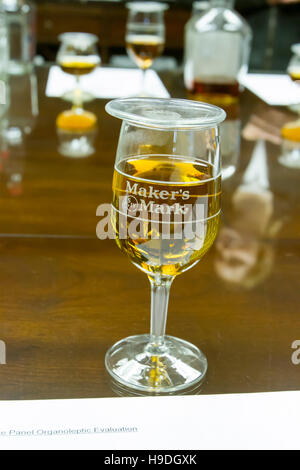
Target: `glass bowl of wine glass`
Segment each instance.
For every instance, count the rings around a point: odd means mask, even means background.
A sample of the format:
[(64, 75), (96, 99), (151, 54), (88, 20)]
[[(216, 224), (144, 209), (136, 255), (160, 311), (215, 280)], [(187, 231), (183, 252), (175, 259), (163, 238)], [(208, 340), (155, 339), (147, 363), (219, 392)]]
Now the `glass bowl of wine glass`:
[(151, 90), (147, 89), (146, 84), (146, 72), (151, 66), (154, 60), (163, 53), (165, 42), (165, 35), (164, 12), (168, 7), (166, 4), (157, 2), (134, 2), (126, 4), (129, 10), (126, 28), (126, 47), (128, 55), (141, 71), (141, 77), (140, 92), (136, 94), (139, 96), (151, 96)]

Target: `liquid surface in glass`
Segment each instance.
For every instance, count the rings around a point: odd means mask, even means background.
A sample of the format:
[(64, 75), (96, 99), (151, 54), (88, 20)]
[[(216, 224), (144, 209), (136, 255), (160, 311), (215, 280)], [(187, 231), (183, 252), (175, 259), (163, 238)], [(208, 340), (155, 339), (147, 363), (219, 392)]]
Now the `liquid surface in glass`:
[(188, 97), (193, 100), (202, 101), (221, 106), (227, 105), (232, 105), (238, 101), (239, 95), (239, 86), (238, 82), (234, 80), (230, 80), (220, 77), (209, 77), (211, 78), (199, 79), (194, 81), (191, 87), (188, 91)]
[(69, 55), (71, 56), (66, 56), (61, 58), (59, 64), (62, 70), (67, 73), (74, 75), (83, 75), (88, 74), (94, 70), (98, 66), (100, 62), (100, 58), (96, 55), (86, 56), (75, 56)]
[(300, 65), (299, 67), (295, 67), (290, 69), (288, 72), (290, 76), (293, 81), (297, 81), (300, 80)]

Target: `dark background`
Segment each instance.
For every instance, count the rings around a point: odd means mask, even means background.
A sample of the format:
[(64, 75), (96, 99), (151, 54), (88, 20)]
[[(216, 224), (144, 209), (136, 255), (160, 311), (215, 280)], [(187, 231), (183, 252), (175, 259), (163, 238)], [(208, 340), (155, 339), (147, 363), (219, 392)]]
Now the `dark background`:
[[(37, 31), (38, 45), (37, 52), (47, 60), (55, 60), (58, 45), (57, 36), (60, 32), (74, 30), (77, 26), (77, 30), (99, 34), (100, 51), (104, 63), (108, 63), (113, 54), (126, 54), (124, 47), (124, 39), (127, 10), (124, 2), (90, 0), (86, 1), (78, 0), (54, 0), (48, 1), (36, 0), (38, 22)], [(279, 4), (271, 7), (266, 0), (236, 0), (235, 5), (237, 10), (249, 23), (253, 31), (252, 51), (250, 61), (250, 71), (268, 70), (273, 71), (285, 71), (291, 56), (291, 45), (300, 41), (300, 3), (292, 4)], [(164, 55), (173, 56), (177, 59), (178, 64), (182, 64), (184, 36), (184, 26), (190, 17), (192, 9), (192, 0), (168, 1), (169, 9), (165, 14), (167, 33), (166, 49)]]

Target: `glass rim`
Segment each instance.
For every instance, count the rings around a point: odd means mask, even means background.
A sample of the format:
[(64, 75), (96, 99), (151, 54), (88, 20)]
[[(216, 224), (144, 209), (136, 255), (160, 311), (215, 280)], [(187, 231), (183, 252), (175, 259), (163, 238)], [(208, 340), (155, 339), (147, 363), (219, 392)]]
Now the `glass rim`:
[(63, 42), (66, 38), (67, 40), (70, 39), (83, 38), (88, 40), (92, 43), (94, 43), (98, 41), (98, 36), (94, 34), (90, 33), (80, 32), (67, 32), (60, 34), (58, 37), (59, 41)]
[(138, 126), (159, 129), (184, 129), (213, 128), (225, 120), (226, 114), (224, 110), (216, 106), (211, 104), (184, 99), (174, 98), (122, 98), (111, 100), (106, 104), (105, 109), (108, 114)]
[(148, 12), (159, 12), (167, 10), (169, 7), (166, 3), (150, 1), (149, 2), (137, 1), (132, 1), (134, 2), (130, 2), (126, 3), (126, 8), (133, 11)]

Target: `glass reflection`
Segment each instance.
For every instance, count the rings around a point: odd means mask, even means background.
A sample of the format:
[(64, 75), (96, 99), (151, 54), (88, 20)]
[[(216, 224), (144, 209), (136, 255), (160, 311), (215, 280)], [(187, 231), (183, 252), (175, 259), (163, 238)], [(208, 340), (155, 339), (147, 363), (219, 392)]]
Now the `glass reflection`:
[[(284, 125), (281, 130), (282, 141), (281, 150), (281, 154), (279, 158), (279, 163), (289, 168), (293, 168), (300, 169), (300, 105), (297, 105), (296, 111), (299, 115), (296, 121), (289, 122)], [(300, 78), (300, 44), (293, 44), (292, 48), (293, 56), (288, 65), (287, 72), (293, 81), (295, 81), (300, 86), (299, 76)]]
[(0, 120), (2, 119), (6, 111), (8, 106), (7, 99), (5, 96), (7, 86), (8, 74), (8, 48), (7, 27), (5, 17), (1, 12), (0, 8), (0, 84), (1, 82), (0, 89)]
[(270, 240), (274, 239), (281, 226), (274, 218), (274, 196), (270, 188), (268, 171), (266, 145), (264, 140), (257, 140), (249, 164), (244, 173), (242, 182), (234, 192), (231, 199), (232, 211), (232, 219), (221, 228), (216, 245), (215, 270), (221, 279), (234, 285), (239, 285), (251, 289), (265, 280), (272, 271), (274, 259), (274, 248)]
[(6, 81), (6, 103), (3, 109), (0, 124), (0, 161), (1, 183), (1, 189), (3, 193), (15, 197), (22, 195), (23, 191), (23, 179), (26, 149), (26, 138), (33, 130), (36, 124), (39, 112), (38, 99), (37, 78), (33, 69), (18, 75), (7, 74)]
[[(136, 390), (130, 389), (119, 383), (118, 383), (111, 378), (109, 378), (109, 386), (112, 392), (116, 395), (120, 397), (151, 396), (157, 396), (156, 392), (148, 392), (148, 393)], [(188, 395), (200, 395), (203, 391), (206, 382), (206, 378), (195, 386), (189, 388), (178, 392), (166, 393), (159, 393), (160, 396), (165, 396)]]
[(290, 123), (283, 127), (282, 132), (282, 137), (281, 154), (279, 158), (279, 163), (284, 166), (288, 168), (296, 169), (300, 169), (300, 119), (294, 123)]
[(8, 122), (8, 127), (16, 127), (20, 129), (23, 134), (28, 135), (31, 133), (35, 126), (39, 112), (38, 100), (37, 79), (35, 72), (32, 69), (30, 72), (19, 75), (8, 75), (7, 97), (8, 107), (5, 117)]
[(95, 151), (94, 144), (97, 131), (97, 118), (93, 113), (86, 111), (81, 108), (74, 108), (74, 109), (62, 112), (58, 116), (56, 120), (56, 126), (58, 141), (58, 152), (63, 156), (73, 158), (81, 158), (91, 156)]
[[(281, 133), (282, 138), (281, 155), (279, 158), (279, 163), (289, 168), (300, 169), (300, 105), (297, 105), (298, 119), (294, 121), (286, 123), (282, 128)], [(291, 80), (295, 81), (300, 87), (300, 80), (299, 82), (300, 72), (300, 43), (298, 44), (294, 44), (292, 47), (293, 56), (289, 63), (287, 71), (290, 76)]]
[(92, 34), (78, 32), (76, 33), (65, 33), (59, 36), (61, 43), (57, 56), (57, 62), (65, 73), (69, 74), (75, 77), (75, 89), (63, 95), (63, 99), (72, 102), (74, 106), (82, 107), (83, 102), (90, 101), (94, 98), (91, 94), (81, 89), (80, 82), (80, 77), (91, 73), (100, 65), (101, 61), (97, 48), (98, 37)]
[(239, 104), (234, 104), (224, 108), (226, 112), (227, 116), (226, 120), (220, 125), (220, 135), (222, 146), (222, 180), (226, 180), (234, 175), (237, 169), (239, 160), (240, 152), (240, 141), (241, 125), (241, 121), (239, 117)]

